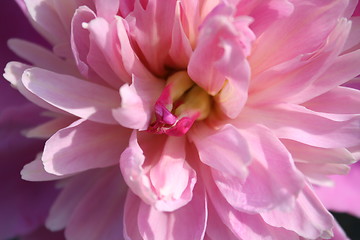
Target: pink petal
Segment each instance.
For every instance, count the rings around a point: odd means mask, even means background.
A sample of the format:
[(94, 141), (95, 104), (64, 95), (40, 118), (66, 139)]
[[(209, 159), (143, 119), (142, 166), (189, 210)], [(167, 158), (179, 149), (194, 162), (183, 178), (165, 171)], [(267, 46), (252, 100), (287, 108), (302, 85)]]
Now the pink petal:
[(9, 48), (19, 56), (24, 59), (31, 63), (35, 66), (59, 73), (71, 75), (78, 76), (80, 75), (77, 70), (74, 66), (72, 62), (68, 62), (60, 58), (55, 55), (50, 51), (40, 46), (23, 40), (17, 39), (9, 39), (8, 44)]
[[(130, 140), (129, 147), (121, 154), (120, 165), (122, 173), (126, 182), (134, 193), (140, 197), (144, 201), (161, 211), (172, 211), (185, 205), (192, 199), (192, 190), (196, 181), (196, 172), (189, 166), (185, 160), (185, 138), (169, 137), (159, 135), (154, 139), (154, 135), (144, 133), (139, 135), (141, 142), (140, 146), (135, 131)], [(175, 174), (177, 177), (173, 177)]]
[(104, 80), (117, 89), (125, 82), (130, 82), (131, 78), (130, 74), (125, 70), (124, 65), (120, 56), (117, 56), (117, 50), (116, 42), (120, 36), (118, 36), (117, 27), (117, 21), (113, 21), (110, 25), (105, 19), (97, 18), (89, 22), (87, 28), (90, 32), (90, 46), (89, 53), (87, 57), (87, 60), (89, 64)]
[(138, 224), (138, 218), (137, 218), (140, 206), (142, 202), (142, 200), (138, 197), (130, 190), (128, 190), (128, 191), (125, 202), (124, 209), (124, 217), (123, 222), (124, 236), (126, 240), (138, 239), (142, 239), (142, 238), (139, 231)]
[[(269, 69), (258, 75), (254, 75), (252, 83), (253, 83), (250, 91), (252, 92), (250, 101), (254, 104), (260, 105), (265, 103), (274, 102), (287, 102), (285, 101), (296, 102), (302, 91), (306, 91), (307, 87), (317, 81), (319, 77), (326, 72), (337, 59), (342, 50), (349, 32), (351, 24), (346, 19), (342, 19), (328, 37), (323, 45), (312, 52), (300, 54), (285, 62), (272, 67)], [(308, 92), (307, 98), (315, 97)]]
[(225, 239), (230, 240), (238, 240), (238, 239), (232, 232), (224, 223), (216, 211), (216, 210), (211, 202), (212, 201), (208, 201), (208, 218), (207, 223), (206, 236), (211, 240)]
[(42, 158), (42, 154), (38, 154), (35, 160), (29, 163), (24, 166), (21, 172), (21, 178), (28, 181), (45, 181), (58, 180), (62, 178), (64, 177), (51, 174), (45, 171), (43, 163), (41, 159)]
[(35, 27), (42, 35), (54, 45), (58, 43), (64, 42), (68, 41), (69, 34), (62, 23), (61, 18), (56, 12), (52, 5), (49, 1), (43, 0), (25, 0), (25, 2), (29, 15), (32, 19)]
[(117, 15), (119, 9), (120, 1), (118, 0), (95, 0), (94, 3), (95, 1), (96, 12), (98, 16), (104, 18), (109, 21), (113, 20), (113, 17)]
[[(232, 15), (234, 11), (229, 7), (223, 6), (216, 11), (208, 16), (201, 29), (196, 48), (189, 62), (188, 71), (189, 75), (196, 83), (210, 94), (215, 95), (221, 90), (227, 78), (241, 89), (247, 89), (249, 78), (249, 67), (245, 58), (249, 54), (250, 42), (255, 38), (248, 26), (252, 20), (244, 17), (234, 20)], [(239, 103), (240, 107), (245, 101), (247, 97), (242, 90), (240, 94), (243, 94), (243, 101)], [(205, 65), (209, 67), (206, 68), (202, 67)], [(234, 65), (236, 61), (236, 67)]]
[[(160, 76), (165, 74), (165, 70), (164, 68), (168, 56), (168, 52), (171, 44), (172, 31), (174, 23), (174, 18), (176, 2), (175, 0), (170, 0), (165, 2), (155, 1), (149, 1), (146, 3), (146, 7), (143, 7), (140, 0), (137, 0), (131, 17), (126, 19), (129, 22), (132, 38), (137, 44), (144, 57), (144, 61), (149, 65), (149, 68), (155, 75)], [(152, 22), (151, 27), (149, 27), (149, 22)]]
[(314, 111), (330, 113), (343, 114), (358, 114), (360, 107), (360, 90), (350, 88), (342, 87), (337, 87), (311, 100), (303, 104), (305, 107)]
[(198, 240), (202, 239), (205, 233), (207, 213), (205, 195), (204, 189), (199, 186), (194, 189), (194, 196), (192, 200), (182, 208), (172, 212), (162, 212), (142, 202), (139, 209), (138, 219), (139, 231), (144, 239), (150, 238), (157, 239), (180, 240), (186, 240), (191, 239)]
[(171, 45), (169, 51), (169, 57), (170, 57), (173, 64), (174, 68), (179, 69), (186, 69), (191, 55), (192, 53), (192, 48), (190, 44), (189, 40), (185, 34), (183, 27), (181, 23), (181, 6), (180, 2), (177, 2), (176, 6), (175, 15), (174, 26), (172, 32), (172, 40)]
[[(125, 82), (119, 78), (113, 70), (109, 62), (111, 61), (107, 55), (107, 53), (104, 48), (104, 45), (109, 46), (108, 39), (109, 35), (111, 35), (109, 23), (107, 23), (105, 19), (99, 18), (95, 18), (88, 23), (85, 27), (89, 32), (89, 49), (86, 58), (86, 62), (91, 69), (93, 71), (105, 82), (110, 86), (117, 90)], [(124, 79), (131, 79), (127, 72)], [(110, 50), (115, 51), (114, 48)], [(121, 63), (118, 65), (121, 67)], [(116, 62), (113, 64), (117, 64)]]
[(298, 235), (293, 232), (285, 230), (284, 228), (279, 228), (273, 227), (264, 222), (262, 218), (257, 214), (249, 214), (239, 211), (235, 210), (225, 199), (219, 191), (207, 169), (202, 168), (202, 173), (205, 180), (206, 189), (211, 202), (216, 212), (221, 220), (232, 232), (238, 239), (250, 239), (254, 240), (273, 239), (277, 239), (298, 240)]
[(289, 230), (294, 231), (301, 236), (305, 238), (313, 239), (322, 238), (328, 239), (333, 235), (331, 230), (334, 224), (334, 220), (331, 214), (329, 213), (316, 196), (311, 188), (307, 185), (300, 194), (293, 209), (286, 211), (282, 211), (278, 209), (273, 209), (275, 210), (260, 213), (263, 218), (265, 222), (275, 227), (282, 227)]
[(271, 67), (305, 53), (309, 53), (313, 52), (321, 46), (330, 33), (338, 23), (338, 19), (342, 17), (343, 12), (348, 3), (341, 0), (331, 0), (326, 2), (318, 1), (300, 1), (292, 2), (294, 5), (294, 11), (290, 16), (279, 21), (272, 25), (256, 40), (253, 46), (252, 53), (249, 59), (252, 69), (252, 74), (256, 75), (261, 72)]
[(45, 70), (37, 68), (29, 68), (24, 73), (22, 79), (24, 86), (31, 92), (57, 108), (66, 111), (79, 117), (92, 120), (103, 123), (112, 124), (116, 123), (116, 122), (112, 115), (112, 109), (120, 105), (120, 99), (118, 93), (111, 89), (70, 76), (55, 73)]
[(151, 119), (154, 106), (157, 99), (160, 95), (165, 83), (164, 82), (154, 78), (147, 79), (143, 79), (135, 76), (133, 76), (132, 84), (130, 86), (125, 84), (120, 88), (121, 104), (120, 108), (114, 109), (113, 114), (114, 117), (122, 126), (135, 129), (144, 130), (148, 128)]
[(66, 239), (73, 240), (83, 239), (92, 240), (106, 239), (107, 240), (117, 240), (122, 238), (123, 231), (122, 226), (124, 202), (127, 188), (121, 177), (121, 175), (118, 171), (118, 168), (108, 169), (108, 171), (93, 186), (91, 190), (85, 195), (74, 212), (65, 231), (65, 235)]
[(49, 138), (59, 130), (66, 127), (72, 123), (73, 122), (77, 120), (77, 118), (70, 116), (65, 115), (61, 115), (56, 117), (56, 118), (45, 123), (25, 131), (24, 132), (25, 136), (29, 138), (40, 138), (47, 139)]
[(215, 130), (208, 127), (204, 124), (196, 126), (194, 126), (190, 133), (190, 138), (194, 143), (198, 151), (200, 159), (202, 162), (217, 170), (235, 177), (240, 181), (240, 179), (245, 179), (248, 173), (247, 167), (250, 164), (251, 158), (246, 140), (239, 132), (236, 128), (231, 125), (226, 125), (220, 129)]
[(360, 208), (359, 204), (360, 198), (360, 190), (358, 186), (360, 179), (360, 167), (359, 163), (354, 163), (351, 167), (349, 174), (342, 176), (334, 176), (331, 178), (334, 182), (334, 187), (326, 187), (316, 188), (316, 192), (319, 197), (327, 208), (334, 211), (342, 212), (346, 212), (350, 214), (354, 215), (360, 218)]
[(248, 109), (242, 112), (242, 116), (251, 118), (251, 121), (264, 124), (269, 128), (272, 129), (279, 138), (290, 139), (316, 147), (331, 148), (338, 148), (354, 146), (359, 140), (358, 116), (344, 114), (340, 115), (320, 113), (307, 109), (301, 106), (289, 104), (279, 104), (274, 106), (261, 109)]
[(320, 77), (304, 90), (297, 94), (292, 97), (291, 100), (294, 103), (301, 103), (305, 102), (326, 92), (338, 86), (347, 82), (360, 74), (359, 63), (360, 65), (360, 50), (359, 50), (339, 56), (327, 70)]
[(45, 224), (47, 228), (53, 231), (58, 231), (65, 228), (68, 224), (70, 219), (76, 208), (87, 193), (91, 190), (94, 185), (100, 178), (105, 177), (106, 170), (104, 171), (89, 171), (82, 173), (76, 175), (70, 178), (65, 181), (61, 182), (62, 190), (52, 205), (48, 216), (46, 220)]
[(249, 16), (257, 20), (253, 24), (252, 22), (251, 28), (258, 37), (265, 31), (270, 28), (270, 26), (280, 19), (287, 17), (293, 13), (294, 7), (292, 3), (287, 0), (265, 0), (261, 1), (243, 0), (237, 7), (236, 16)]
[[(56, 133), (46, 142), (42, 159), (47, 172), (59, 175), (70, 174), (94, 168), (101, 168), (117, 164), (120, 155), (127, 145), (128, 138), (130, 134), (130, 131), (119, 126), (117, 127), (82, 120), (78, 120), (68, 127), (61, 130)], [(115, 147), (108, 147), (110, 146), (117, 146)]]
[(344, 47), (344, 51), (346, 52), (350, 52), (348, 51), (359, 49), (360, 40), (360, 16), (356, 17), (353, 17), (349, 20), (351, 20), (351, 28), (350, 33), (348, 37), (347, 41)]
[(25, 70), (30, 69), (30, 66), (17, 62), (10, 62), (6, 65), (5, 69), (5, 73), (3, 74), (4, 78), (10, 82), (17, 90), (29, 100), (39, 106), (54, 112), (58, 112), (62, 113), (67, 114), (67, 113), (51, 105), (45, 101), (34, 94), (25, 87), (22, 81), (22, 76)]
[(103, 81), (92, 68), (88, 65), (87, 58), (90, 48), (90, 40), (89, 36), (90, 34), (88, 30), (84, 27), (87, 23), (96, 18), (95, 14), (89, 7), (85, 6), (80, 6), (74, 14), (71, 25), (71, 46), (78, 69), (81, 74), (86, 78), (91, 81), (99, 84), (103, 84)]
[(214, 180), (220, 191), (226, 199), (234, 208), (245, 211), (258, 212), (274, 208), (287, 208), (292, 205), (301, 189), (303, 185), (304, 179), (302, 175), (296, 168), (288, 151), (274, 135), (271, 131), (261, 126), (254, 126), (240, 131), (248, 142), (251, 155), (253, 160), (249, 167), (249, 174), (245, 180), (239, 181), (236, 177), (227, 175), (213, 169), (212, 174)]
[(332, 185), (332, 181), (330, 180), (329, 175), (336, 174), (343, 174), (347, 173), (349, 169), (348, 164), (355, 162), (355, 160), (351, 153), (347, 150), (343, 148), (334, 148), (330, 149), (314, 147), (293, 141), (287, 140), (282, 141), (290, 152), (294, 159), (296, 163), (297, 168), (308, 177), (309, 181), (321, 185)]

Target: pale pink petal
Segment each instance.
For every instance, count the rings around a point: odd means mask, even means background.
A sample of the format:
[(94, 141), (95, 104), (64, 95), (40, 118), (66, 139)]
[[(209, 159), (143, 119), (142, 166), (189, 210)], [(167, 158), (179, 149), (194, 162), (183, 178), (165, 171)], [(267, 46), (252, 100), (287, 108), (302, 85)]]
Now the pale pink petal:
[(117, 36), (116, 20), (109, 24), (105, 19), (97, 18), (89, 22), (87, 28), (90, 32), (90, 46), (89, 53), (87, 57), (87, 60), (92, 69), (108, 83), (112, 86), (117, 89), (125, 82), (130, 82), (131, 78), (130, 75), (124, 68), (122, 61), (116, 57), (116, 53), (117, 49), (115, 43)]
[(319, 113), (305, 108), (301, 106), (289, 104), (280, 104), (270, 107), (254, 109), (246, 109), (241, 116), (255, 122), (261, 123), (272, 129), (279, 138), (289, 139), (304, 143), (315, 147), (334, 148), (338, 148), (354, 146), (358, 143), (359, 137), (358, 117), (351, 115), (340, 115)]
[(119, 8), (120, 5), (119, 0), (94, 0), (95, 5), (96, 9), (96, 12), (98, 16), (104, 18), (109, 21), (112, 21), (114, 17), (115, 16), (117, 15)]
[(133, 76), (132, 84), (130, 86), (125, 84), (120, 88), (121, 104), (119, 108), (113, 110), (113, 116), (122, 126), (135, 129), (143, 130), (147, 129), (150, 123), (154, 109), (153, 109), (156, 101), (160, 95), (163, 87), (166, 83), (154, 78), (147, 79), (143, 79), (135, 76)]
[(318, 78), (310, 85), (305, 89), (292, 97), (290, 102), (297, 103), (303, 103), (328, 91), (340, 85), (345, 83), (360, 74), (360, 70), (358, 66), (360, 65), (360, 49), (343, 55), (338, 57), (328, 69)]
[(172, 38), (171, 45), (169, 51), (169, 57), (170, 57), (172, 62), (173, 62), (171, 65), (178, 69), (186, 69), (191, 55), (192, 53), (192, 48), (190, 44), (189, 40), (185, 34), (183, 27), (181, 23), (181, 6), (180, 2), (177, 2), (176, 6), (175, 15), (174, 26), (172, 32)]
[(71, 240), (80, 240), (78, 239), (95, 240), (103, 239), (110, 240), (117, 240), (122, 239), (123, 230), (122, 227), (123, 213), (125, 197), (127, 190), (126, 184), (124, 183), (120, 174), (118, 168), (112, 168), (96, 182), (94, 184), (92, 188), (84, 197), (74, 211), (70, 219), (65, 232), (66, 239)]
[(89, 171), (82, 173), (65, 180), (59, 184), (63, 188), (59, 195), (54, 202), (51, 208), (48, 216), (45, 223), (47, 228), (53, 231), (58, 231), (66, 227), (74, 211), (84, 197), (92, 188), (96, 182), (107, 174), (107, 171)]
[(332, 148), (328, 149), (315, 147), (293, 141), (283, 139), (282, 141), (293, 157), (297, 167), (301, 172), (305, 174), (309, 181), (315, 184), (324, 185), (332, 185), (332, 181), (330, 180), (329, 175), (336, 174), (346, 174), (349, 169), (348, 165), (356, 161), (350, 152), (344, 148)]
[(27, 130), (23, 132), (26, 137), (31, 138), (40, 138), (47, 139), (49, 138), (59, 130), (68, 126), (73, 122), (77, 120), (75, 117), (66, 115), (61, 115), (54, 118), (54, 119), (42, 124), (35, 127)]
[(48, 50), (40, 46), (23, 40), (17, 39), (9, 39), (8, 44), (9, 48), (19, 56), (24, 59), (31, 63), (35, 66), (59, 73), (72, 75), (76, 76), (80, 75), (77, 70), (74, 66), (72, 62), (68, 62), (56, 56)]
[[(116, 22), (117, 34), (114, 30), (116, 37), (119, 39), (113, 39), (115, 47), (117, 50), (112, 54), (115, 54), (113, 63), (116, 62), (122, 62), (124, 69), (128, 72), (129, 76), (134, 75), (144, 79), (148, 78), (153, 80), (153, 76), (140, 60), (136, 53), (131, 44), (131, 39), (129, 31), (129, 25), (126, 20), (120, 18), (116, 18)], [(117, 68), (116, 64), (113, 68)], [(123, 59), (122, 60), (117, 59)]]
[[(350, 24), (346, 19), (342, 19), (331, 33), (326, 40), (325, 44), (314, 51), (296, 56), (292, 59), (272, 67), (266, 71), (253, 77), (251, 89), (251, 104), (267, 104), (273, 102), (284, 102), (288, 101), (293, 102), (297, 100), (302, 91), (306, 91), (307, 87), (317, 81), (321, 74), (326, 73), (329, 67), (337, 60), (338, 56), (342, 51), (344, 45), (350, 29)], [(313, 97), (308, 92), (307, 98)]]
[(265, 222), (275, 227), (281, 227), (295, 232), (301, 236), (307, 238), (312, 239), (323, 238), (327, 239), (331, 238), (333, 234), (331, 230), (334, 225), (334, 220), (332, 216), (326, 209), (322, 204), (313, 191), (307, 184), (301, 193), (300, 193), (298, 198), (293, 209), (289, 209), (286, 211), (282, 211), (278, 209), (273, 209), (275, 210), (259, 213), (263, 218)]
[[(169, 0), (165, 2), (155, 1), (149, 1), (146, 3), (146, 7), (142, 6), (141, 0), (136, 0), (134, 9), (131, 16), (128, 16), (126, 20), (129, 21), (131, 37), (137, 44), (144, 58), (144, 62), (146, 62), (150, 70), (155, 74), (160, 76), (165, 74), (165, 67), (169, 49), (171, 44), (172, 31), (174, 23), (174, 19), (176, 0)], [(152, 22), (151, 26), (149, 26), (149, 22)]]
[(124, 210), (123, 227), (124, 231), (123, 235), (126, 240), (138, 240), (142, 239), (142, 238), (139, 231), (138, 224), (138, 218), (137, 218), (140, 206), (142, 202), (142, 200), (138, 197), (130, 190), (129, 189), (125, 201)]
[(250, 173), (245, 180), (239, 181), (236, 177), (227, 175), (219, 171), (212, 169), (212, 175), (214, 180), (220, 191), (226, 199), (234, 208), (245, 211), (258, 212), (274, 208), (287, 208), (293, 204), (303, 185), (304, 179), (302, 175), (296, 168), (290, 154), (273, 133), (264, 127), (260, 126), (252, 126), (240, 131), (247, 141), (249, 146), (251, 156), (254, 159), (248, 167)]
[[(234, 84), (246, 89), (248, 84), (249, 70), (245, 57), (250, 53), (250, 42), (255, 38), (248, 26), (252, 20), (245, 17), (233, 20), (233, 9), (227, 6), (223, 6), (212, 13), (203, 24), (200, 33), (196, 48), (190, 59), (188, 70), (189, 76), (201, 87), (211, 95), (216, 95), (222, 88), (227, 77)], [(246, 100), (246, 95), (242, 92), (238, 94), (244, 94), (243, 99)], [(238, 104), (242, 105), (245, 101)], [(236, 61), (236, 66), (234, 69), (234, 65)]]
[(65, 42), (69, 40), (69, 35), (63, 25), (59, 15), (58, 15), (53, 7), (51, 2), (46, 0), (25, 0), (26, 7), (30, 17), (33, 22), (34, 27), (51, 43), (55, 45), (58, 43)]
[(183, 205), (191, 199), (193, 194), (192, 191), (196, 181), (196, 173), (188, 164), (185, 160), (186, 156), (185, 148), (186, 142), (186, 138), (174, 137), (169, 137), (166, 143), (161, 157), (157, 163), (153, 165), (149, 173), (150, 179), (154, 189), (160, 201), (156, 202), (154, 206), (156, 209), (164, 211), (170, 211), (179, 208), (179, 205)]
[(52, 105), (60, 109), (82, 118), (89, 119), (98, 122), (110, 124), (115, 124), (116, 122), (112, 115), (112, 109), (120, 105), (120, 98), (118, 93), (114, 90), (70, 76), (59, 74), (38, 68), (29, 68), (23, 74), (22, 81), (24, 85), (28, 90)]
[(273, 24), (280, 19), (287, 17), (294, 11), (294, 5), (290, 1), (286, 0), (268, 0), (258, 1), (246, 0), (242, 0), (237, 6), (236, 16), (247, 15), (257, 20), (251, 25), (252, 29), (257, 36), (259, 36), (265, 31)]
[(4, 78), (10, 82), (12, 86), (13, 86), (23, 95), (29, 100), (37, 105), (48, 110), (65, 114), (67, 113), (51, 105), (27, 89), (24, 85), (22, 81), (22, 76), (25, 70), (30, 69), (31, 67), (25, 64), (24, 64), (17, 62), (10, 62), (6, 65), (5, 69), (5, 73), (3, 74)]
[(194, 191), (194, 196), (188, 204), (181, 208), (171, 212), (166, 212), (160, 211), (153, 207), (142, 202), (139, 207), (138, 220), (138, 226), (142, 239), (155, 239), (178, 240), (202, 240), (205, 233), (207, 214), (207, 206), (205, 196), (205, 191), (202, 185), (198, 184)]
[(347, 52), (353, 50), (355, 50), (359, 48), (360, 40), (360, 16), (356, 17), (353, 17), (349, 20), (351, 20), (351, 29), (348, 38), (344, 47), (344, 51)]
[(224, 223), (216, 211), (210, 200), (207, 204), (208, 208), (208, 219), (207, 223), (206, 236), (211, 240), (225, 239), (228, 240), (238, 240), (238, 239)]
[(56, 133), (46, 142), (42, 159), (47, 172), (59, 175), (70, 174), (83, 171), (94, 168), (101, 168), (117, 164), (120, 155), (127, 145), (128, 139), (130, 135), (130, 130), (114, 126), (95, 123), (90, 121), (78, 120), (68, 127), (61, 130)]
[(89, 80), (99, 84), (103, 84), (104, 82), (88, 64), (87, 57), (89, 53), (90, 47), (90, 39), (89, 37), (90, 33), (85, 27), (87, 23), (96, 18), (95, 13), (91, 9), (86, 6), (80, 6), (76, 11), (73, 17), (71, 27), (71, 46), (74, 56), (79, 72)]
[(49, 173), (45, 171), (43, 163), (41, 159), (42, 157), (42, 153), (38, 154), (35, 160), (29, 163), (24, 166), (21, 172), (21, 178), (28, 181), (45, 181), (58, 180), (69, 176), (59, 176), (52, 174)]
[(337, 87), (321, 95), (306, 102), (302, 105), (311, 110), (319, 112), (331, 113), (342, 114), (359, 114), (360, 104), (360, 90), (350, 88), (342, 87)]
[(194, 143), (198, 151), (200, 160), (211, 167), (236, 178), (240, 181), (240, 179), (245, 179), (248, 173), (247, 167), (249, 166), (251, 159), (249, 151), (249, 147), (245, 139), (233, 125), (226, 125), (220, 129), (216, 130), (208, 127), (204, 124), (199, 125), (194, 127), (189, 133), (189, 137)]
[(334, 186), (330, 187), (322, 187), (316, 188), (316, 192), (319, 197), (327, 208), (334, 211), (342, 212), (346, 212), (350, 214), (354, 215), (360, 218), (360, 208), (359, 204), (360, 200), (360, 190), (358, 186), (360, 179), (360, 167), (359, 163), (356, 163), (350, 167), (352, 168), (347, 176), (332, 176), (331, 178), (334, 182)]
[(273, 227), (264, 222), (260, 215), (256, 214), (247, 214), (247, 213), (235, 210), (225, 199), (219, 191), (217, 187), (214, 183), (208, 169), (202, 168), (202, 173), (205, 180), (206, 190), (211, 199), (209, 199), (214, 207), (215, 210), (221, 220), (232, 232), (237, 238), (242, 239), (260, 240), (267, 239), (277, 239), (298, 240), (298, 235), (293, 232), (285, 230), (284, 228), (279, 228)]
[(252, 73), (256, 75), (272, 66), (282, 63), (302, 54), (310, 53), (316, 50), (322, 45), (329, 34), (338, 23), (338, 19), (342, 16), (343, 12), (347, 5), (347, 1), (340, 0), (320, 1), (315, 1), (306, 0), (302, 1), (291, 1), (294, 5), (294, 12), (288, 17), (284, 18), (272, 25), (258, 37), (253, 46), (252, 54), (249, 59), (252, 69)]
[[(145, 133), (136, 135), (135, 131), (130, 140), (129, 147), (122, 153), (120, 161), (120, 167), (125, 180), (133, 192), (144, 200), (143, 201), (161, 211), (173, 211), (187, 204), (193, 196), (192, 191), (196, 181), (196, 173), (188, 164), (185, 160), (185, 138), (160, 136), (155, 139), (155, 136)], [(138, 137), (140, 137), (140, 144), (139, 146)], [(151, 141), (149, 138), (151, 135)]]

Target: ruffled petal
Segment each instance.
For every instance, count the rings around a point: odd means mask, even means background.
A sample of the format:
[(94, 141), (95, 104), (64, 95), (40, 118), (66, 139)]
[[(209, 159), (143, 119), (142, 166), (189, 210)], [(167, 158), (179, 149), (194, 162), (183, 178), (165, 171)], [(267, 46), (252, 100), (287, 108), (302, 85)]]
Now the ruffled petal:
[[(187, 204), (193, 196), (192, 191), (196, 181), (196, 173), (188, 164), (185, 160), (185, 146), (186, 142), (185, 138), (160, 136), (157, 137), (144, 133), (138, 135), (134, 131), (130, 140), (129, 147), (121, 154), (120, 165), (122, 173), (126, 182), (134, 193), (140, 197), (143, 201), (161, 211), (173, 211)], [(140, 136), (140, 145), (138, 139)]]

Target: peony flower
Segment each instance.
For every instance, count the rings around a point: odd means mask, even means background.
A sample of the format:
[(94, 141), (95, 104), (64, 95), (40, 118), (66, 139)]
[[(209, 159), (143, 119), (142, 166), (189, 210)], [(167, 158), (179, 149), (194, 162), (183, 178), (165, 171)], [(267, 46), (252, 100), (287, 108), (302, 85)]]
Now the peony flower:
[(345, 235), (315, 194), (312, 186), (329, 184), (328, 175), (345, 173), (355, 160), (354, 154), (359, 145), (359, 90), (339, 86), (360, 74), (359, 26), (357, 18), (351, 18), (358, 1), (278, 0), (255, 1), (247, 0), (160, 1), (76, 0), (57, 1), (43, 0), (18, 0), (31, 23), (52, 45), (51, 51), (26, 41), (15, 39), (9, 42), (10, 48), (30, 63), (9, 62), (3, 76), (27, 98), (50, 112), (52, 120), (27, 132), (28, 136), (48, 139), (41, 155), (22, 169), (22, 178), (34, 181), (58, 180), (62, 190), (52, 207), (45, 225), (52, 231), (65, 229), (65, 237), (70, 240), (89, 239), (307, 239), (346, 239)]

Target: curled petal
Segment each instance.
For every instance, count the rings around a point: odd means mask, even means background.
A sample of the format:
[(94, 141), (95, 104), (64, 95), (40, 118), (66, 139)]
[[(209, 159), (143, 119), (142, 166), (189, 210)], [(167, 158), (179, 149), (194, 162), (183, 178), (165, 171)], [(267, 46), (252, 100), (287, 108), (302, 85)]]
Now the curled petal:
[[(135, 131), (131, 137), (129, 146), (122, 154), (120, 160), (120, 166), (125, 180), (134, 193), (143, 199), (147, 203), (162, 211), (173, 211), (187, 204), (193, 196), (192, 191), (196, 181), (196, 172), (189, 166), (185, 160), (185, 137), (180, 138), (160, 136), (159, 135), (155, 141), (154, 134), (150, 141), (143, 140), (140, 146)], [(149, 135), (145, 133), (138, 135), (146, 139)], [(162, 149), (160, 152), (156, 149)]]

